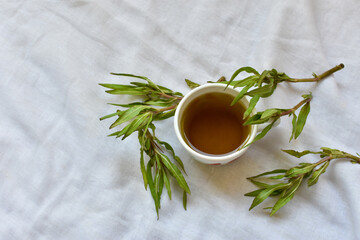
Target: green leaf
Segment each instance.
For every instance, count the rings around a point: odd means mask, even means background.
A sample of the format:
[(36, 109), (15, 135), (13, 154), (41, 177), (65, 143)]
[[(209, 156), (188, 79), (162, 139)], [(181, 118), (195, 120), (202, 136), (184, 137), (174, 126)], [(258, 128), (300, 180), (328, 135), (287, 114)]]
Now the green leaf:
[(281, 183), (280, 184), (272, 185), (271, 188), (267, 188), (261, 191), (254, 199), (249, 209), (250, 210), (257, 206), (258, 205), (271, 195), (274, 191), (284, 188), (290, 184)]
[(328, 147), (323, 147), (322, 146), (321, 151), (322, 149), (324, 154), (328, 155), (332, 154), (334, 156), (343, 157), (343, 155), (346, 155), (347, 153), (336, 149), (326, 148)]
[(147, 175), (148, 183), (152, 197), (153, 197), (157, 214), (157, 218), (159, 219), (159, 213), (160, 203), (158, 195), (156, 190), (155, 187), (152, 175), (152, 170), (151, 161), (149, 161), (147, 165)]
[(171, 189), (170, 182), (168, 178), (166, 170), (164, 168), (162, 169), (163, 173), (163, 174), (165, 186), (167, 190), (170, 201), (172, 197), (171, 196)]
[(140, 112), (146, 109), (153, 109), (152, 107), (141, 105), (137, 105), (135, 106), (134, 106), (125, 111), (124, 112), (110, 127), (110, 129), (111, 129), (119, 125), (132, 119), (137, 116)]
[[(152, 121), (153, 117), (154, 116), (150, 113), (145, 127), (144, 128), (144, 129), (141, 140), (141, 145), (144, 146), (145, 146), (146, 140), (145, 141), (146, 134), (148, 131), (148, 129)], [(140, 139), (139, 140), (140, 142)]]
[(245, 95), (252, 96), (258, 95), (263, 98), (268, 97), (273, 93), (276, 88), (277, 85), (275, 84), (270, 84), (260, 87), (257, 88), (247, 93)]
[(160, 141), (160, 140), (156, 138), (157, 141), (164, 146), (167, 150), (171, 152), (172, 156), (179, 165), (180, 166), (182, 171), (185, 173), (186, 173), (183, 162), (182, 162), (180, 158), (176, 155), (174, 150), (170, 144), (164, 141)]
[(145, 95), (146, 93), (145, 89), (140, 88), (136, 88), (130, 87), (127, 89), (121, 89), (107, 90), (104, 92), (110, 93), (108, 94), (123, 95)]
[(149, 79), (147, 77), (143, 76), (136, 75), (123, 73), (111, 73), (112, 75), (123, 76), (132, 77), (142, 79), (148, 82), (149, 86), (155, 90), (157, 90), (161, 92), (163, 92), (160, 88)]
[(251, 197), (255, 197), (266, 188), (261, 188), (263, 189), (258, 189), (247, 193), (243, 195), (246, 196)]
[(281, 208), (292, 199), (296, 191), (299, 187), (302, 181), (302, 177), (301, 177), (292, 182), (291, 188), (290, 186), (285, 193), (275, 204), (272, 208), (272, 210), (270, 214), (271, 217), (273, 215)]
[(144, 152), (142, 148), (140, 150), (140, 166), (143, 178), (144, 184), (145, 189), (147, 190), (147, 186), (148, 184), (147, 179), (147, 175), (145, 167), (143, 152)]
[(157, 192), (157, 193), (159, 200), (159, 208), (161, 208), (160, 200), (161, 200), (162, 191), (164, 184), (162, 173), (161, 169), (158, 169), (155, 176), (155, 189)]
[(289, 178), (296, 177), (297, 175), (301, 175), (304, 174), (309, 173), (313, 170), (315, 166), (312, 164), (311, 164), (307, 166), (294, 167), (290, 169), (286, 172), (285, 176)]
[(200, 84), (198, 84), (189, 80), (190, 79), (185, 79), (186, 82), (189, 88), (193, 89), (200, 86)]
[(268, 179), (280, 179), (286, 177), (284, 176), (286, 175), (283, 174), (279, 175), (268, 177)]
[(292, 113), (293, 117), (292, 124), (292, 132), (289, 142), (292, 140), (295, 134), (297, 122), (297, 117), (295, 113)]
[(231, 104), (231, 106), (232, 106), (242, 98), (244, 97), (247, 92), (252, 86), (253, 85), (247, 85), (249, 86), (245, 86), (240, 92), (233, 100)]
[(184, 177), (180, 171), (175, 164), (173, 164), (167, 156), (163, 154), (159, 153), (159, 154), (161, 158), (162, 162), (172, 175), (174, 176), (178, 183), (180, 187), (190, 194), (190, 190), (188, 185)]
[(310, 111), (310, 102), (307, 102), (301, 109), (299, 114), (298, 117), (295, 133), (295, 139), (300, 135), (303, 129), (306, 122), (307, 117)]
[(244, 72), (252, 73), (256, 75), (260, 75), (254, 68), (250, 67), (244, 67), (240, 68), (234, 72), (230, 80), (229, 81), (227, 86), (231, 85), (230, 84), (240, 73), (246, 71)]
[(102, 120), (116, 116), (118, 116), (122, 115), (124, 111), (117, 111), (117, 112), (104, 116), (99, 119)]
[(129, 85), (111, 84), (101, 83), (98, 85), (100, 85), (107, 88), (115, 90), (117, 89), (120, 90), (135, 89), (138, 87)]
[(244, 119), (250, 115), (255, 107), (260, 98), (260, 96), (259, 95), (255, 95), (255, 96), (251, 98), (250, 102), (248, 107), (244, 113), (243, 119), (244, 117)]
[(277, 115), (281, 114), (281, 110), (276, 108), (271, 108), (273, 109), (268, 109), (263, 112), (261, 116), (261, 119), (268, 119), (276, 115)]
[(138, 130), (148, 124), (149, 118), (151, 118), (151, 113), (149, 112), (147, 112), (138, 116), (129, 124), (130, 126), (128, 130), (124, 135), (122, 139), (124, 139), (131, 135), (134, 131)]
[(162, 120), (167, 119), (174, 116), (176, 109), (172, 109), (172, 110), (164, 112), (159, 113), (154, 116), (154, 120)]
[[(266, 188), (262, 188), (257, 190), (244, 194), (244, 196), (255, 197), (263, 190)], [(282, 193), (284, 191), (281, 189), (277, 190), (276, 190), (271, 193), (270, 196), (276, 196)]]
[(261, 121), (259, 122), (264, 121), (261, 123), (266, 122), (268, 121), (266, 120), (260, 120), (261, 116), (263, 112), (259, 112), (255, 114), (245, 121), (247, 122), (244, 123), (245, 127), (246, 125), (259, 124), (256, 122)]
[(300, 158), (305, 155), (310, 154), (319, 154), (322, 152), (315, 152), (307, 150), (301, 152), (293, 150), (286, 150), (282, 149), (282, 151), (286, 153), (295, 157)]
[(178, 92), (174, 92), (170, 89), (160, 85), (157, 85), (158, 87), (163, 93), (168, 94), (172, 96), (176, 95), (181, 96), (183, 96), (182, 93)]
[(128, 108), (130, 108), (137, 105), (146, 105), (145, 103), (141, 102), (132, 102), (134, 103), (124, 104), (108, 103), (109, 104), (114, 106), (118, 106)]
[(278, 119), (276, 119), (267, 126), (258, 134), (256, 136), (253, 141), (248, 144), (242, 148), (246, 148), (248, 146), (261, 139), (267, 134), (272, 127), (276, 121)]
[(157, 100), (149, 100), (145, 102), (145, 104), (154, 106), (167, 107), (171, 106), (174, 102), (175, 99), (159, 99)]
[(255, 185), (260, 188), (268, 188), (272, 186), (269, 184), (268, 184), (261, 182), (255, 180), (251, 178), (248, 179)]
[(260, 76), (250, 76), (242, 80), (238, 81), (234, 81), (233, 87), (235, 88), (239, 87), (243, 87), (250, 84), (253, 85), (256, 83), (259, 77)]
[(184, 189), (183, 194), (183, 206), (186, 211), (187, 209), (187, 193)]
[(320, 168), (313, 172), (312, 176), (308, 179), (308, 185), (309, 187), (317, 183), (319, 178), (321, 174), (325, 173), (326, 170), (329, 165), (330, 161), (326, 161)]
[(258, 82), (258, 86), (261, 86), (264, 80), (268, 74), (270, 72), (268, 70), (264, 70), (260, 76)]
[(275, 174), (282, 173), (286, 173), (287, 171), (287, 169), (276, 169), (274, 170), (262, 173), (258, 175), (248, 178), (249, 179), (257, 178), (263, 176)]
[(118, 138), (125, 134), (128, 130), (130, 128), (130, 124), (127, 125), (121, 130), (113, 133), (107, 136), (116, 136), (116, 138)]

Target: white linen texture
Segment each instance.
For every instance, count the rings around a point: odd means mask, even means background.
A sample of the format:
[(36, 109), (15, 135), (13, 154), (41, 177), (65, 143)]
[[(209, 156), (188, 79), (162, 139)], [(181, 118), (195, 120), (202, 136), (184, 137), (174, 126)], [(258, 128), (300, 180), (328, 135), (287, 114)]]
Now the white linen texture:
[[(27, 239), (245, 239), (360, 239), (360, 186), (359, 181), (360, 165), (341, 160), (332, 162), (317, 184), (311, 187), (301, 186), (293, 199), (272, 217), (262, 208), (274, 205), (274, 199), (266, 201), (251, 211), (247, 211), (253, 199), (243, 195), (256, 188), (245, 178), (278, 168), (290, 168), (301, 162), (314, 162), (318, 160), (317, 155), (297, 159), (284, 153), (280, 149), (309, 150), (317, 151), (321, 147), (336, 148), (353, 154), (360, 153), (359, 121), (360, 117), (360, 2), (355, 0), (245, 1), (226, 0), (172, 1), (157, 0), (143, 1), (54, 1), (1, 1), (0, 16), (0, 112), (2, 116), (0, 122), (0, 239), (14, 240)], [(312, 93), (311, 110), (304, 129), (299, 138), (288, 143), (291, 132), (291, 118), (284, 117), (279, 125), (264, 138), (256, 143), (239, 159), (225, 166), (212, 166), (199, 163), (184, 150), (176, 138), (172, 118), (156, 124), (158, 137), (170, 143), (184, 162), (191, 193), (188, 197), (187, 212), (182, 207), (182, 190), (172, 181), (172, 201), (163, 191), (159, 221), (149, 189), (145, 192), (140, 167), (140, 148), (136, 134), (123, 141), (108, 136), (111, 120), (99, 121), (99, 118), (116, 110), (109, 102), (125, 103), (135, 98), (107, 94), (98, 83), (129, 83), (132, 79), (110, 75), (109, 72), (121, 72), (147, 76), (154, 82), (185, 94), (190, 91), (183, 79), (187, 78), (201, 84), (219, 79), (222, 75), (229, 79), (234, 71), (243, 66), (251, 66), (260, 71), (274, 68), (292, 77), (303, 78), (311, 77), (312, 72), (319, 74), (343, 62), (346, 67), (318, 83), (283, 83), (278, 86), (273, 96), (260, 102), (256, 109), (261, 110), (272, 107), (290, 108), (299, 102), (302, 94)]]

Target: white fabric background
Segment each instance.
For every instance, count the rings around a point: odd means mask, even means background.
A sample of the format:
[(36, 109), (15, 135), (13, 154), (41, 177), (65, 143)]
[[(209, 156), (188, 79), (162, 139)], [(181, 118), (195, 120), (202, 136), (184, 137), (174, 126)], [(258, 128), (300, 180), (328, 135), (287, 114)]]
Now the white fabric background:
[[(159, 1), (40, 1), (1, 1), (0, 16), (0, 142), (0, 239), (285, 239), (360, 239), (360, 192), (359, 177), (360, 165), (353, 165), (346, 161), (334, 161), (316, 185), (310, 188), (302, 186), (293, 200), (271, 218), (263, 208), (272, 205), (271, 200), (248, 212), (252, 199), (242, 195), (256, 188), (245, 178), (265, 171), (293, 166), (301, 160), (285, 156), (279, 149), (315, 150), (323, 146), (338, 148), (351, 153), (360, 152), (359, 126), (360, 50), (360, 2), (355, 0), (247, 1)], [(320, 83), (281, 84), (274, 95), (257, 107), (291, 107), (301, 100), (300, 94), (312, 91), (314, 95), (311, 112), (303, 133), (297, 140), (289, 143), (291, 120), (287, 118), (265, 138), (257, 143), (240, 159), (226, 166), (209, 166), (198, 163), (183, 150), (174, 135), (172, 119), (158, 124), (158, 137), (171, 143), (184, 162), (188, 175), (187, 179), (192, 192), (188, 200), (188, 211), (182, 209), (182, 192), (173, 184), (173, 201), (164, 193), (158, 222), (150, 192), (144, 190), (139, 164), (139, 146), (135, 135), (122, 142), (114, 138), (106, 137), (111, 120), (100, 122), (98, 118), (116, 110), (106, 102), (126, 102), (128, 98), (108, 95), (97, 83), (127, 83), (128, 79), (111, 76), (108, 72), (125, 72), (147, 76), (157, 83), (185, 93), (189, 91), (184, 81), (185, 77), (202, 84), (209, 80), (216, 80), (223, 75), (229, 78), (237, 68), (249, 65), (259, 70), (275, 68), (294, 77), (311, 77), (312, 72), (320, 73), (342, 62), (346, 67)], [(316, 161), (317, 157), (310, 156), (301, 161)]]

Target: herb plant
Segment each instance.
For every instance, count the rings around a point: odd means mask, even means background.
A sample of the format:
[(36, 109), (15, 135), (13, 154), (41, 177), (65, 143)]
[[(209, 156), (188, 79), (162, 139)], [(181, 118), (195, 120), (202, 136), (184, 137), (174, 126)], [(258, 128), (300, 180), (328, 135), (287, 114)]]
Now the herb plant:
[[(112, 117), (118, 117), (111, 125), (110, 129), (121, 125), (122, 129), (109, 135), (117, 138), (121, 137), (123, 140), (135, 132), (138, 132), (138, 138), (140, 145), (140, 168), (142, 173), (145, 189), (149, 188), (154, 201), (158, 219), (159, 217), (160, 201), (164, 185), (167, 190), (170, 200), (171, 196), (170, 178), (175, 179), (177, 183), (183, 190), (183, 203), (184, 209), (186, 209), (187, 199), (187, 194), (190, 194), (190, 189), (184, 177), (185, 169), (182, 161), (175, 153), (170, 144), (157, 138), (155, 134), (155, 127), (154, 122), (172, 117), (179, 102), (182, 98), (182, 94), (161, 86), (154, 83), (146, 77), (129, 74), (117, 73), (111, 73), (114, 75), (131, 77), (141, 79), (146, 81), (146, 83), (138, 82), (131, 82), (130, 85), (108, 84), (99, 84), (111, 90), (105, 91), (110, 94), (116, 94), (137, 95), (143, 97), (142, 101), (125, 104), (110, 104), (124, 108), (127, 110), (118, 110), (99, 119), (102, 120)], [(145, 165), (144, 153), (148, 156), (148, 160)]]
[[(308, 150), (300, 152), (292, 150), (282, 150), (285, 152), (295, 157), (300, 158), (308, 154), (320, 155), (321, 160), (315, 163), (301, 163), (297, 166), (287, 169), (278, 169), (264, 173), (248, 178), (251, 182), (259, 188), (259, 189), (245, 194), (245, 196), (254, 197), (254, 199), (249, 210), (252, 209), (269, 197), (278, 197), (278, 199), (274, 206), (265, 209), (271, 209), (270, 215), (271, 216), (292, 199), (302, 183), (307, 180), (307, 184), (309, 187), (317, 183), (321, 174), (324, 174), (331, 161), (345, 158), (350, 160), (350, 162), (360, 164), (360, 155), (356, 156), (339, 150), (324, 147), (320, 150), (322, 151), (314, 152)], [(266, 182), (255, 180), (261, 177), (265, 177)], [(266, 183), (270, 181), (277, 181), (273, 184)]]

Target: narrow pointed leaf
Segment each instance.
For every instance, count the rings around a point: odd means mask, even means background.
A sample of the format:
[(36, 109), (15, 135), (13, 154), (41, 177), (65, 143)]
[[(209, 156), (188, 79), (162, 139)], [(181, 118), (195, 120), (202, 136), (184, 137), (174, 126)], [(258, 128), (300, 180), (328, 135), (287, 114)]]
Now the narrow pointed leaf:
[(147, 113), (142, 114), (137, 117), (129, 124), (130, 126), (128, 130), (123, 137), (123, 139), (124, 139), (129, 136), (135, 131), (143, 127), (147, 124), (150, 117), (151, 117), (151, 113), (147, 112)]
[(233, 100), (231, 104), (231, 106), (232, 106), (242, 98), (244, 97), (247, 92), (252, 86), (250, 85), (246, 86), (245, 86), (240, 92)]
[(287, 169), (276, 169), (274, 170), (262, 173), (258, 175), (248, 178), (249, 179), (257, 178), (263, 176), (275, 174), (282, 173), (286, 173), (287, 171)]
[(289, 184), (285, 184), (282, 183), (274, 185), (270, 188), (267, 188), (260, 192), (254, 199), (249, 209), (250, 210), (252, 209), (261, 203), (267, 198), (275, 191), (283, 188), (287, 186)]
[(273, 109), (268, 109), (263, 112), (261, 116), (261, 119), (268, 119), (276, 115), (279, 115), (281, 112), (281, 110), (276, 108), (271, 108)]
[(122, 136), (127, 132), (130, 127), (130, 124), (127, 125), (121, 130), (113, 133), (107, 136), (116, 136), (116, 138), (118, 138)]
[(144, 158), (143, 154), (144, 152), (141, 147), (140, 154), (140, 166), (143, 178), (144, 184), (145, 189), (147, 190), (148, 183), (147, 179), (147, 175), (145, 167)]
[(172, 109), (172, 110), (164, 112), (157, 114), (154, 116), (154, 120), (162, 120), (167, 119), (174, 116), (176, 109)]
[(134, 106), (125, 111), (124, 112), (110, 127), (110, 129), (115, 127), (134, 118), (135, 117), (142, 111), (146, 109), (151, 109), (152, 107), (140, 105), (135, 105), (137, 106)]
[(258, 84), (259, 88), (262, 84), (267, 75), (268, 75), (269, 71), (268, 70), (264, 70), (260, 76), (258, 82)]
[(157, 216), (159, 219), (159, 211), (160, 205), (159, 198), (156, 191), (152, 175), (152, 170), (151, 161), (149, 161), (147, 165), (147, 173), (148, 185), (150, 189), (151, 194), (154, 200), (156, 212), (157, 212)]
[(313, 170), (315, 166), (311, 164), (311, 165), (300, 167), (294, 167), (290, 169), (286, 172), (285, 176), (290, 178), (292, 177), (296, 177), (298, 175), (309, 173)]
[(180, 158), (176, 155), (174, 150), (170, 144), (164, 141), (160, 141), (159, 139), (156, 139), (159, 143), (163, 145), (167, 150), (171, 152), (172, 156), (174, 159), (178, 164), (183, 172), (186, 173), (183, 162), (182, 162)]
[(296, 191), (299, 187), (302, 181), (302, 177), (297, 179), (293, 182), (292, 181), (292, 186), (286, 191), (285, 195), (280, 198), (275, 204), (272, 208), (270, 215), (271, 216), (274, 214), (281, 208), (290, 201), (293, 197)]
[(227, 86), (229, 86), (229, 85), (240, 73), (246, 71), (244, 72), (252, 73), (256, 75), (260, 75), (254, 68), (250, 67), (244, 67), (240, 68), (234, 72), (230, 80), (229, 81)]
[(267, 126), (258, 134), (256, 136), (252, 142), (243, 147), (243, 148), (247, 148), (246, 147), (261, 139), (267, 134), (274, 124), (277, 119), (274, 120), (274, 121)]
[(104, 116), (99, 119), (102, 120), (116, 116), (119, 116), (123, 114), (123, 111), (117, 111), (117, 112)]
[(319, 178), (321, 174), (325, 173), (326, 170), (329, 165), (330, 161), (326, 161), (320, 168), (315, 171), (314, 172), (310, 178), (308, 180), (308, 185), (309, 187), (317, 183)]
[(152, 87), (152, 88), (160, 91), (163, 92), (161, 89), (148, 78), (143, 76), (136, 75), (123, 73), (111, 73), (112, 75), (123, 76), (132, 77), (142, 79), (148, 82), (149, 86)]
[(243, 119), (244, 117), (244, 119), (250, 115), (258, 102), (260, 98), (260, 96), (259, 95), (255, 95), (255, 96), (251, 98), (250, 102), (248, 107), (244, 113)]
[(247, 93), (246, 94), (246, 95), (251, 96), (259, 95), (261, 97), (267, 97), (271, 95), (274, 91), (276, 87), (276, 85), (272, 85), (271, 84), (261, 87), (257, 88)]
[(272, 187), (270, 186), (272, 185), (268, 184), (254, 180), (255, 179), (250, 178), (249, 180), (255, 185), (258, 187), (263, 188), (267, 188)]
[(253, 85), (254, 85), (254, 84), (259, 78), (259, 76), (250, 76), (242, 80), (238, 81), (234, 81), (233, 87), (235, 88), (239, 87), (243, 87), (250, 84)]
[(289, 142), (294, 138), (297, 124), (297, 117), (295, 113), (292, 113), (293, 117), (292, 122), (292, 132)]
[(303, 129), (306, 122), (307, 117), (310, 111), (310, 102), (307, 102), (301, 109), (299, 114), (298, 117), (295, 133), (295, 134), (294, 138), (296, 139), (301, 133)]
[(321, 152), (315, 152), (307, 150), (301, 152), (293, 150), (286, 150), (282, 149), (282, 151), (286, 153), (295, 157), (300, 158), (305, 155), (310, 154), (321, 154)]
[(143, 90), (145, 89), (130, 88), (128, 89), (121, 89), (107, 90), (106, 92), (110, 94), (121, 95), (143, 95), (147, 93)]
[(163, 154), (160, 154), (160, 155), (162, 162), (172, 175), (174, 176), (178, 183), (180, 187), (184, 189), (187, 193), (190, 193), (190, 190), (188, 185), (184, 177), (180, 171), (175, 164), (173, 164), (167, 156)]
[(172, 199), (171, 194), (171, 189), (170, 182), (168, 178), (167, 173), (165, 169), (161, 169), (163, 170), (163, 174), (165, 186), (167, 190), (170, 201)]

